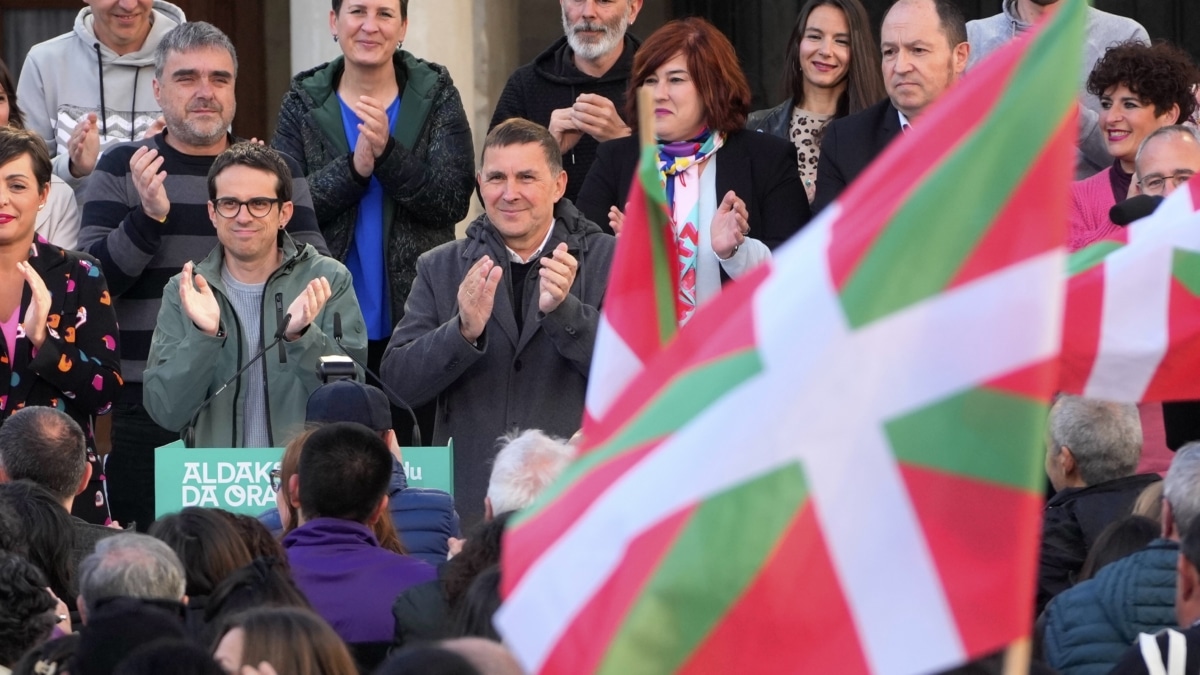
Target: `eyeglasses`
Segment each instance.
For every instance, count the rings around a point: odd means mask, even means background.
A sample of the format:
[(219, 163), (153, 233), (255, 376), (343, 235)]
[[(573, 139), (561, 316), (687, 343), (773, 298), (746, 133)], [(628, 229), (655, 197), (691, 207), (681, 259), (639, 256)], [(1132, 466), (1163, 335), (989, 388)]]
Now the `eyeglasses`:
[(274, 205), (278, 203), (282, 204), (284, 200), (277, 198), (256, 197), (246, 201), (242, 201), (229, 197), (224, 197), (211, 201), (217, 213), (226, 218), (236, 218), (240, 213), (242, 206), (246, 207), (251, 216), (260, 218), (268, 215)]
[(1144, 192), (1148, 194), (1157, 194), (1162, 192), (1165, 188), (1167, 181), (1171, 181), (1173, 188), (1178, 188), (1192, 178), (1195, 172), (1186, 170), (1167, 176), (1161, 176), (1153, 175), (1139, 182)]
[(279, 492), (281, 485), (282, 472), (281, 469), (274, 469), (269, 472), (269, 480), (271, 489), (275, 492)]

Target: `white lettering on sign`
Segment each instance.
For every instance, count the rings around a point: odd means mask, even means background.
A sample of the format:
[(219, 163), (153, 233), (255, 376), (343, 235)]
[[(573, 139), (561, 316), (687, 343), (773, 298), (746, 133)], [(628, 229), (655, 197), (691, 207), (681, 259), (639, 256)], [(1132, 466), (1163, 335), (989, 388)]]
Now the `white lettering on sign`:
[(219, 507), (215, 487), (210, 485), (206, 485), (199, 488), (191, 485), (184, 485), (182, 488), (182, 505), (185, 507), (189, 506), (212, 507)]
[(422, 475), (422, 469), (419, 467), (414, 467), (411, 463), (406, 461), (403, 465), (407, 479), (419, 481), (423, 480)]

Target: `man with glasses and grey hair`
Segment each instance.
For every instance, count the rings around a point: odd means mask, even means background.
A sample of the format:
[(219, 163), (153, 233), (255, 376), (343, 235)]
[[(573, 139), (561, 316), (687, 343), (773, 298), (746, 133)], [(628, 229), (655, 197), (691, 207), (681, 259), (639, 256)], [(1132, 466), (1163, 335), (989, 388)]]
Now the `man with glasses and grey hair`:
[[(144, 404), (151, 417), (164, 428), (181, 429), (194, 423), (194, 447), (278, 447), (303, 427), (308, 396), (322, 384), (318, 371), (320, 357), (341, 353), (334, 341), (337, 328), (344, 327), (344, 345), (359, 360), (366, 360), (366, 329), (347, 268), (334, 259), (320, 254), (310, 245), (299, 245), (283, 230), (295, 212), (289, 168), (280, 152), (252, 141), (234, 144), (215, 159), (208, 175), (208, 212), (219, 243), (201, 263), (188, 262), (166, 285), (144, 375)], [(225, 383), (265, 347), (274, 349), (226, 389)]]
[[(111, 148), (101, 158), (83, 195), (83, 226), (79, 235), (79, 247), (99, 260), (107, 280), (120, 326), (121, 372), (126, 384), (113, 410), (113, 448), (105, 468), (113, 516), (122, 523), (136, 522), (143, 529), (153, 520), (153, 449), (178, 439), (181, 425), (163, 428), (150, 418), (143, 405), (143, 374), (166, 282), (188, 262), (204, 259), (217, 241), (209, 216), (207, 175), (216, 157), (238, 140), (228, 132), (236, 111), (235, 89), (237, 70), (236, 50), (225, 34), (206, 22), (189, 22), (174, 28), (159, 41), (155, 55), (154, 93), (167, 124), (164, 131), (144, 140)], [(287, 157), (293, 202), (287, 229), (300, 247), (311, 243), (319, 253), (327, 253), (316, 219), (307, 182), (297, 162)]]
[(1135, 160), (1136, 188), (1139, 194), (1168, 197), (1200, 170), (1200, 131), (1193, 127), (1185, 125), (1172, 125), (1157, 129), (1146, 137), (1139, 148)]

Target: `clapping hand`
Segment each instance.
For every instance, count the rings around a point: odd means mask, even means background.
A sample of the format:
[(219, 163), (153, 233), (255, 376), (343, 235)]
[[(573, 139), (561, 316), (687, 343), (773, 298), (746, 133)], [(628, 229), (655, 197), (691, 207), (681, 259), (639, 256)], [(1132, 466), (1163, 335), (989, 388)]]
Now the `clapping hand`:
[(287, 311), (291, 316), (285, 334), (285, 340), (292, 341), (297, 339), (319, 314), (332, 294), (331, 287), (327, 278), (322, 276), (311, 281), (290, 305)]
[(18, 262), (18, 267), (31, 289), (31, 301), (25, 313), (22, 324), (27, 338), (35, 348), (41, 348), (47, 336), (47, 322), (51, 301), (51, 295), (44, 282), (36, 270), (26, 261)]
[(181, 276), (179, 289), (181, 305), (184, 313), (200, 331), (211, 337), (217, 335), (220, 325), (220, 308), (210, 286), (203, 276), (194, 272), (194, 265), (191, 261), (184, 265)]

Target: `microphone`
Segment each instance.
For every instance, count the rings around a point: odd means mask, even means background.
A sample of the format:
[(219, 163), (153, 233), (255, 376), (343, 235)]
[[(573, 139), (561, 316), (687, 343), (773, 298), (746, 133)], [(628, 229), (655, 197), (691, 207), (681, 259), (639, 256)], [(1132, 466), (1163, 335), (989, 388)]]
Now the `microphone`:
[(248, 368), (259, 360), (270, 350), (282, 341), (286, 333), (287, 327), (292, 317), (291, 313), (287, 313), (283, 317), (271, 342), (258, 352), (197, 407), (186, 426), (179, 432), (187, 448), (195, 448), (195, 428), (200, 414), (207, 406), (231, 384), (237, 380)]
[(1163, 200), (1162, 196), (1142, 195), (1137, 195), (1114, 205), (1109, 212), (1110, 219), (1115, 225), (1124, 226), (1152, 214)]
[(367, 374), (375, 378), (393, 405), (403, 409), (408, 413), (413, 425), (413, 446), (422, 446), (420, 430), (417, 418), (412, 408), (386, 384), (378, 374), (368, 368), (366, 364), (362, 362), (349, 352), (342, 343), (343, 338), (341, 317), (340, 312), (335, 312), (333, 316), (333, 339), (338, 348)]

